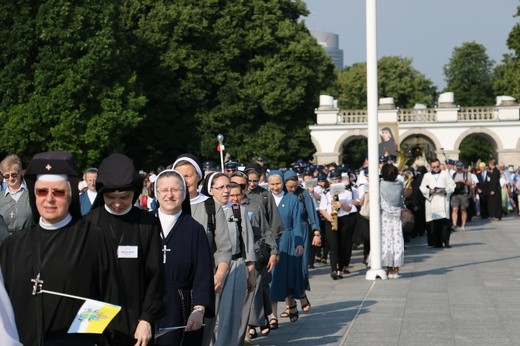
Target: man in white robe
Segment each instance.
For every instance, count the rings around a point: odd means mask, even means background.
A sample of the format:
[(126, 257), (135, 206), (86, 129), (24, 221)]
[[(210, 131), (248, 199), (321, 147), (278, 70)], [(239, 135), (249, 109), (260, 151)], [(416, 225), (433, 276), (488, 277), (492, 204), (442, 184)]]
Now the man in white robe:
[(420, 191), (426, 199), (425, 203), (426, 221), (428, 225), (428, 245), (440, 248), (450, 248), (449, 240), (451, 231), (449, 219), (450, 202), (450, 197), (454, 190), (456, 185), (448, 171), (442, 171), (439, 160), (436, 157), (430, 164), (431, 171), (425, 174), (420, 187)]

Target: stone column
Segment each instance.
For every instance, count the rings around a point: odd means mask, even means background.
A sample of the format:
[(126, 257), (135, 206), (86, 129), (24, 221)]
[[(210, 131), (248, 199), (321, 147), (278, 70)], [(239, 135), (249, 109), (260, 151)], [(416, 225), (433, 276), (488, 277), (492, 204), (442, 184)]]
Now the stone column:
[(338, 109), (332, 96), (326, 95), (320, 95), (320, 103), (319, 107), (315, 111), (317, 118), (317, 125), (327, 125), (338, 124), (339, 113), (339, 109)]
[(517, 102), (516, 99), (510, 96), (497, 96), (497, 102), (498, 120), (503, 121), (511, 121), (520, 120), (520, 107)]
[(459, 107), (455, 105), (454, 98), (454, 92), (446, 92), (439, 95), (438, 102), (438, 106), (436, 109), (436, 120), (439, 122), (458, 122), (458, 113)]

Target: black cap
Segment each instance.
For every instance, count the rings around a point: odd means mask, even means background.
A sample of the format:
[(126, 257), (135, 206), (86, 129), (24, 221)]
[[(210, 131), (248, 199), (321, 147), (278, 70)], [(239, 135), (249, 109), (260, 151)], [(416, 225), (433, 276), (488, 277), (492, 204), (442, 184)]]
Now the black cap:
[(35, 183), (38, 175), (48, 174), (61, 175), (67, 175), (71, 190), (71, 203), (69, 207), (70, 214), (75, 218), (81, 218), (78, 184), (78, 174), (75, 168), (74, 159), (70, 152), (62, 151), (49, 151), (35, 154), (27, 167), (24, 177), (27, 185), (31, 209), (35, 223), (38, 223), (40, 217), (36, 205), (36, 200), (34, 192)]
[(70, 176), (78, 176), (78, 174), (74, 167), (74, 160), (71, 153), (63, 151), (48, 151), (50, 152), (45, 152), (34, 155), (26, 170), (25, 175), (26, 177), (31, 175), (36, 176), (42, 174), (58, 174)]
[(250, 163), (245, 166), (244, 172), (247, 174), (249, 170), (250, 171), (253, 170), (259, 172), (257, 173), (262, 173), (264, 172), (264, 168), (257, 163)]
[(216, 166), (215, 162), (211, 161), (207, 161), (203, 163), (203, 169), (206, 170), (215, 169), (216, 167)]
[(334, 171), (330, 173), (330, 178), (333, 179), (340, 179), (341, 177), (341, 171), (337, 170)]
[(320, 172), (317, 177), (318, 182), (319, 181), (323, 181), (327, 180), (327, 174), (326, 174), (322, 172)]
[(238, 163), (233, 161), (229, 161), (224, 164), (225, 169), (230, 170), (237, 170), (238, 168)]
[(142, 179), (135, 166), (134, 161), (125, 155), (118, 153), (114, 153), (103, 160), (99, 168), (96, 183), (96, 187), (98, 194), (92, 208), (99, 206), (104, 204), (103, 193), (107, 193), (117, 191), (134, 191), (133, 203), (137, 200), (141, 187)]

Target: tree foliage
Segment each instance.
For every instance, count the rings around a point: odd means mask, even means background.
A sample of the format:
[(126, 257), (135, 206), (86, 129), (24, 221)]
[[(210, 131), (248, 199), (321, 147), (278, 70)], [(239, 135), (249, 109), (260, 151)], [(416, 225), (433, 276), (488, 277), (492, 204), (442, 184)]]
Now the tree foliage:
[(137, 125), (142, 118), (140, 111), (146, 100), (141, 96), (136, 88), (136, 76), (128, 66), (128, 60), (125, 54), (125, 42), (118, 25), (119, 10), (116, 2), (92, 1), (79, 3), (61, 0), (42, 2), (22, 1), (18, 4), (7, 2), (0, 3), (0, 32), (5, 41), (1, 42), (0, 71), (0, 119), (3, 125), (0, 131), (2, 136), (1, 150), (7, 153), (18, 153), (26, 160), (36, 152), (48, 150), (68, 150), (75, 154), (80, 166), (98, 161), (102, 155), (112, 151), (124, 151), (124, 143), (120, 140), (127, 130)]
[(444, 73), (447, 84), (445, 91), (449, 91), (454, 92), (456, 101), (460, 106), (488, 106), (493, 104), (494, 100), (494, 95), (492, 87), (493, 83), (493, 74), (494, 62), (489, 58), (483, 45), (475, 42), (467, 42), (455, 48), (448, 64), (444, 66)]
[(274, 164), (282, 164), (296, 157), (310, 158), (315, 150), (310, 139), (308, 127), (314, 120), (314, 110), (319, 94), (334, 80), (333, 64), (300, 20), (308, 13), (302, 0), (239, 0), (235, 1), (211, 0), (140, 0), (75, 2), (63, 0), (38, 1), (3, 2), (0, 6), (0, 108), (3, 141), (0, 145), (0, 152), (21, 154), (26, 160), (38, 151), (62, 149), (73, 152), (81, 165), (97, 164), (100, 158), (112, 151), (127, 152), (140, 166), (148, 168), (168, 164), (180, 153), (189, 151), (209, 159), (216, 155), (216, 134), (224, 133), (227, 153), (241, 160), (249, 160), (255, 155), (264, 155)]
[(474, 164), (480, 160), (487, 162), (491, 159), (495, 157), (495, 151), (488, 139), (482, 136), (477, 134), (473, 135), (469, 135), (461, 142), (459, 160), (465, 163), (470, 164)]
[[(493, 90), (495, 95), (507, 95), (515, 97), (518, 101), (520, 98), (520, 24), (516, 24), (509, 34), (507, 41), (507, 46), (512, 52), (504, 55), (502, 63), (496, 66), (494, 73)], [(519, 5), (515, 16), (520, 16), (520, 7)]]
[[(404, 108), (411, 108), (417, 103), (421, 103), (429, 105), (433, 105), (436, 95), (436, 89), (432, 81), (428, 79), (421, 73), (413, 67), (411, 59), (394, 56), (390, 56), (379, 59), (378, 64), (378, 93), (379, 97), (393, 97), (396, 106)], [(339, 88), (338, 93), (338, 102), (341, 108), (356, 109), (365, 109), (367, 97), (366, 68), (366, 63), (356, 63), (339, 72), (338, 81)]]

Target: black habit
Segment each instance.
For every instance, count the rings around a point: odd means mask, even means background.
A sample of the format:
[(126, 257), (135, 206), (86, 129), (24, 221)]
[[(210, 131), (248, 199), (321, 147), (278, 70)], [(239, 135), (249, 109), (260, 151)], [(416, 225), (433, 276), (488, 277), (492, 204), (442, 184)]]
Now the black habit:
[[(106, 210), (104, 205), (91, 211), (86, 218), (103, 229), (111, 239), (117, 261), (122, 284), (123, 306), (120, 313), (107, 328), (111, 331), (110, 345), (134, 345), (136, 341), (133, 336), (139, 320), (144, 320), (150, 323), (154, 329), (154, 323), (165, 314), (164, 293), (164, 273), (162, 263), (160, 226), (156, 217), (152, 214), (134, 206), (127, 214), (119, 216), (110, 214)], [(134, 247), (137, 251), (128, 257), (118, 256), (119, 247)]]
[[(166, 248), (165, 278), (166, 286), (167, 316), (159, 322), (159, 328), (181, 326), (185, 325), (194, 305), (199, 305), (205, 306), (205, 317), (214, 317), (215, 313), (214, 272), (214, 263), (204, 227), (183, 211), (172, 229), (163, 241)], [(204, 327), (194, 332), (186, 332), (182, 329), (169, 332), (158, 339), (158, 345), (201, 345)]]
[(489, 176), (489, 188), (490, 194), (488, 198), (488, 209), (489, 217), (500, 219), (502, 218), (502, 198), (500, 180), (500, 171), (495, 166), (492, 171), (488, 172)]
[(93, 345), (100, 336), (89, 334), (66, 334), (84, 300), (82, 300), (45, 293), (33, 295), (33, 280), (40, 272), (40, 279), (44, 281), (42, 289), (98, 300), (119, 305), (116, 260), (109, 239), (101, 229), (87, 221), (73, 219), (67, 226), (53, 230), (46, 230), (37, 225), (20, 231), (7, 238), (0, 248), (0, 263), (5, 281), (5, 287), (11, 299), (20, 340), (25, 346), (38, 345), (43, 341), (50, 346), (59, 339), (66, 338), (67, 343), (77, 345)]

